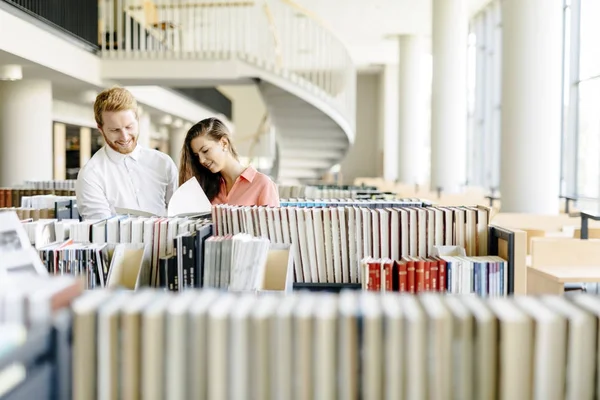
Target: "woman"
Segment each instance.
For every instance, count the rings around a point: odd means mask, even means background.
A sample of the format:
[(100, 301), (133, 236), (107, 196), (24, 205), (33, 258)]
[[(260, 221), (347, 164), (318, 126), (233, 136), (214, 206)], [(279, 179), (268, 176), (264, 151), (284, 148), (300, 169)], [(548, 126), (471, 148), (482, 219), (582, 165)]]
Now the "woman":
[(192, 126), (186, 136), (184, 146), (182, 150), (179, 175), (179, 184), (181, 185), (193, 176), (195, 176), (212, 204), (226, 204), (246, 206), (279, 206), (279, 199), (277, 187), (269, 177), (257, 171), (252, 166), (246, 167), (242, 166), (238, 159), (238, 155), (231, 141), (228, 129), (223, 122), (216, 118), (207, 118)]

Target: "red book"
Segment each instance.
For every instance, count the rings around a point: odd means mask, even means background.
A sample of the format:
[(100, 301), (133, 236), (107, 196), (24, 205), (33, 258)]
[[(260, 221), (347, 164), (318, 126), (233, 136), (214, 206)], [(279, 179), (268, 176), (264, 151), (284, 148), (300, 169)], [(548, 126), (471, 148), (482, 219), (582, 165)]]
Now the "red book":
[(367, 262), (368, 270), (368, 277), (367, 290), (377, 291), (381, 291), (381, 275), (382, 277), (381, 271), (382, 269), (380, 260), (376, 259), (372, 259)]
[(446, 261), (439, 257), (435, 257), (435, 258), (438, 262), (438, 291), (442, 293), (447, 291), (446, 284)]
[(415, 267), (415, 262), (412, 258), (408, 257), (402, 257), (402, 261), (406, 262), (407, 270), (407, 291), (414, 294), (416, 291)]
[(408, 288), (407, 287), (407, 263), (404, 259), (399, 261), (395, 261), (398, 274), (398, 291), (401, 292), (407, 292)]
[(439, 292), (439, 283), (438, 272), (439, 268), (438, 263), (439, 265), (438, 260), (434, 258), (430, 258), (429, 260), (431, 265), (430, 268), (431, 290), (435, 292)]
[(381, 285), (382, 291), (393, 291), (393, 278), (394, 262), (390, 259), (383, 259), (381, 263), (382, 274), (382, 278)]
[(428, 259), (424, 259), (424, 290), (427, 291), (431, 291), (433, 290), (431, 284), (431, 276), (430, 272), (431, 266), (431, 261)]
[(423, 258), (417, 257), (413, 257), (414, 259), (416, 293), (420, 293), (424, 291), (425, 287), (425, 262)]

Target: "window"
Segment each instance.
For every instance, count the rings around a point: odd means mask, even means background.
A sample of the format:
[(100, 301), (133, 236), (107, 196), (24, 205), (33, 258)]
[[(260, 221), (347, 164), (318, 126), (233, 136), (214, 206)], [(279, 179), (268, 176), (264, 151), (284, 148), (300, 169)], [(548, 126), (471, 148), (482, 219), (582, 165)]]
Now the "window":
[(578, 119), (577, 124), (573, 124), (577, 137), (577, 194), (581, 197), (589, 197), (596, 198), (600, 197), (600, 49), (597, 40), (600, 35), (600, 26), (597, 22), (600, 18), (600, 3), (596, 0), (573, 0), (573, 7), (579, 6), (579, 13), (574, 12), (574, 17), (578, 17), (579, 39), (579, 75), (572, 87), (578, 95), (578, 106), (575, 110)]
[(500, 147), (501, 55), (501, 9), (499, 1), (494, 1), (471, 20), (468, 42), (468, 123), (467, 162), (468, 184), (493, 189), (498, 188), (500, 179)]

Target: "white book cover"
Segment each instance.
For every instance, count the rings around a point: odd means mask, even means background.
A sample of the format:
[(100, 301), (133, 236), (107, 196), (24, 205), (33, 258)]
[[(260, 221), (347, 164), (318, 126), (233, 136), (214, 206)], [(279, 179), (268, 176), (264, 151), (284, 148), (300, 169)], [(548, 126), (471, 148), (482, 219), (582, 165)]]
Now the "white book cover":
[(356, 253), (357, 265), (359, 270), (358, 275), (360, 281), (360, 260), (362, 260), (364, 252), (363, 239), (362, 213), (361, 208), (354, 205), (353, 212), (354, 210), (355, 223)]
[(317, 256), (316, 252), (315, 233), (315, 228), (312, 217), (312, 208), (304, 208), (303, 211), (305, 223), (306, 242), (307, 246), (308, 254), (308, 261), (310, 265), (311, 272), (312, 282), (321, 282), (321, 278), (319, 276)]
[(293, 399), (294, 388), (293, 384), (295, 376), (292, 368), (294, 356), (293, 349), (294, 335), (293, 312), (300, 296), (284, 296), (279, 304), (275, 313), (275, 320), (271, 328), (274, 341), (273, 375), (274, 394), (273, 398), (278, 399)]
[(410, 233), (409, 226), (409, 214), (407, 210), (403, 208), (399, 208), (400, 224), (400, 240), (401, 246), (400, 256), (410, 256), (409, 247), (409, 237)]
[(296, 220), (297, 208), (291, 206), (288, 210), (290, 237), (291, 240), (293, 257), (294, 261), (295, 281), (300, 283), (307, 282), (311, 282), (304, 279), (303, 269), (302, 262), (299, 239), (298, 230), (298, 225)]
[(385, 209), (377, 209), (379, 216), (379, 224), (380, 238), (379, 236), (380, 244), (380, 254), (381, 258), (390, 258), (391, 253), (390, 244), (390, 234), (391, 236), (390, 227), (390, 214), (389, 210)]
[(240, 212), (240, 208), (235, 207), (233, 211), (233, 220), (232, 218), (233, 233), (234, 235), (242, 232), (241, 227), (243, 226), (241, 217)]
[(337, 209), (338, 213), (340, 230), (341, 261), (342, 275), (342, 283), (350, 283), (350, 276), (349, 269), (350, 271), (348, 248), (348, 243), (349, 239), (345, 207), (338, 207)]
[(270, 237), (269, 228), (267, 218), (266, 208), (264, 207), (259, 207), (258, 209), (258, 213), (260, 229), (260, 236), (269, 239)]
[(271, 216), (272, 213), (274, 228), (275, 226), (275, 233), (274, 240), (270, 241), (273, 243), (283, 244), (284, 242), (283, 238), (282, 223), (280, 209), (278, 208), (269, 208), (269, 212)]
[(375, 258), (381, 258), (381, 248), (380, 233), (381, 235), (380, 226), (380, 218), (379, 214), (377, 210), (370, 210), (371, 217), (372, 231), (372, 252), (373, 253), (369, 254)]
[(539, 298), (521, 296), (515, 298), (515, 303), (536, 322), (533, 332), (533, 388), (532, 399), (564, 400), (565, 386), (565, 371), (566, 359), (567, 326), (566, 319), (561, 315), (555, 312), (542, 302)]
[(269, 235), (268, 236), (269, 240), (273, 243), (277, 243), (277, 238), (276, 233), (274, 216), (273, 212), (273, 208), (269, 207), (264, 207), (265, 210), (267, 218), (267, 223)]
[(323, 208), (315, 208), (311, 210), (313, 215), (314, 236), (314, 240), (316, 253), (317, 267), (319, 279), (319, 283), (327, 283), (327, 278), (325, 252), (323, 213)]
[(433, 254), (434, 247), (435, 243), (435, 213), (433, 209), (427, 207), (426, 211), (427, 215), (427, 226), (426, 230), (427, 240), (427, 255), (429, 256)]
[(349, 257), (350, 279), (350, 283), (359, 283), (359, 258), (357, 258), (356, 233), (356, 227), (355, 212), (353, 207), (345, 207), (346, 216), (348, 229), (348, 247)]
[(373, 247), (372, 245), (373, 241), (372, 239), (373, 235), (371, 217), (371, 213), (369, 209), (361, 208), (362, 216), (362, 226), (363, 230), (362, 235), (363, 241), (362, 246), (363, 244), (363, 257), (369, 257), (373, 256)]
[(323, 220), (324, 238), (325, 248), (326, 270), (326, 275), (327, 283), (335, 283), (334, 268), (334, 262), (333, 241), (332, 230), (331, 215), (332, 209), (326, 206), (323, 210)]
[(390, 256), (392, 260), (400, 260), (401, 249), (400, 248), (400, 238), (401, 234), (400, 227), (400, 215), (398, 209), (388, 208), (390, 219), (390, 234), (389, 232), (390, 240)]
[(312, 267), (310, 264), (310, 258), (307, 240), (307, 230), (304, 212), (304, 208), (296, 208), (296, 215), (298, 231), (298, 240), (300, 251), (300, 255), (302, 264), (302, 272), (304, 276), (304, 281), (308, 283), (314, 283), (318, 282), (318, 276), (312, 276)]
[(342, 283), (342, 273), (341, 250), (341, 242), (340, 231), (339, 214), (336, 208), (332, 207), (331, 210), (332, 239), (333, 247), (333, 254), (334, 276), (334, 283)]
[(130, 217), (126, 217), (120, 220), (119, 229), (119, 242), (124, 243), (130, 243), (132, 240), (132, 224), (133, 218)]
[(281, 225), (283, 241), (284, 244), (291, 244), (290, 231), (288, 217), (288, 208), (286, 207), (281, 207), (279, 210), (281, 221)]
[(596, 352), (590, 350), (596, 348), (597, 326), (596, 317), (584, 309), (578, 307), (562, 296), (543, 296), (542, 300), (547, 306), (567, 319), (567, 340), (566, 347), (567, 351), (566, 368), (566, 383), (567, 383), (564, 400), (573, 400), (594, 397), (595, 360)]
[(419, 256), (419, 231), (418, 214), (417, 210), (413, 208), (408, 208), (409, 220), (409, 255), (415, 257)]

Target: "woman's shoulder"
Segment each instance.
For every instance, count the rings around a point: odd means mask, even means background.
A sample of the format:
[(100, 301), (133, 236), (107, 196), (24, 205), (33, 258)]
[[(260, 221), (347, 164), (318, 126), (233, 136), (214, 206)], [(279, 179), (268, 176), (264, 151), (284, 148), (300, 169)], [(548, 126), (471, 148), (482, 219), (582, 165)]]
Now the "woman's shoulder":
[(258, 182), (264, 184), (274, 184), (273, 180), (267, 175), (263, 173), (257, 171), (253, 182)]
[(267, 175), (263, 173), (258, 171), (252, 166), (248, 166), (244, 173), (245, 177), (251, 181), (252, 185), (260, 185), (262, 186), (267, 185), (274, 184), (273, 180)]

